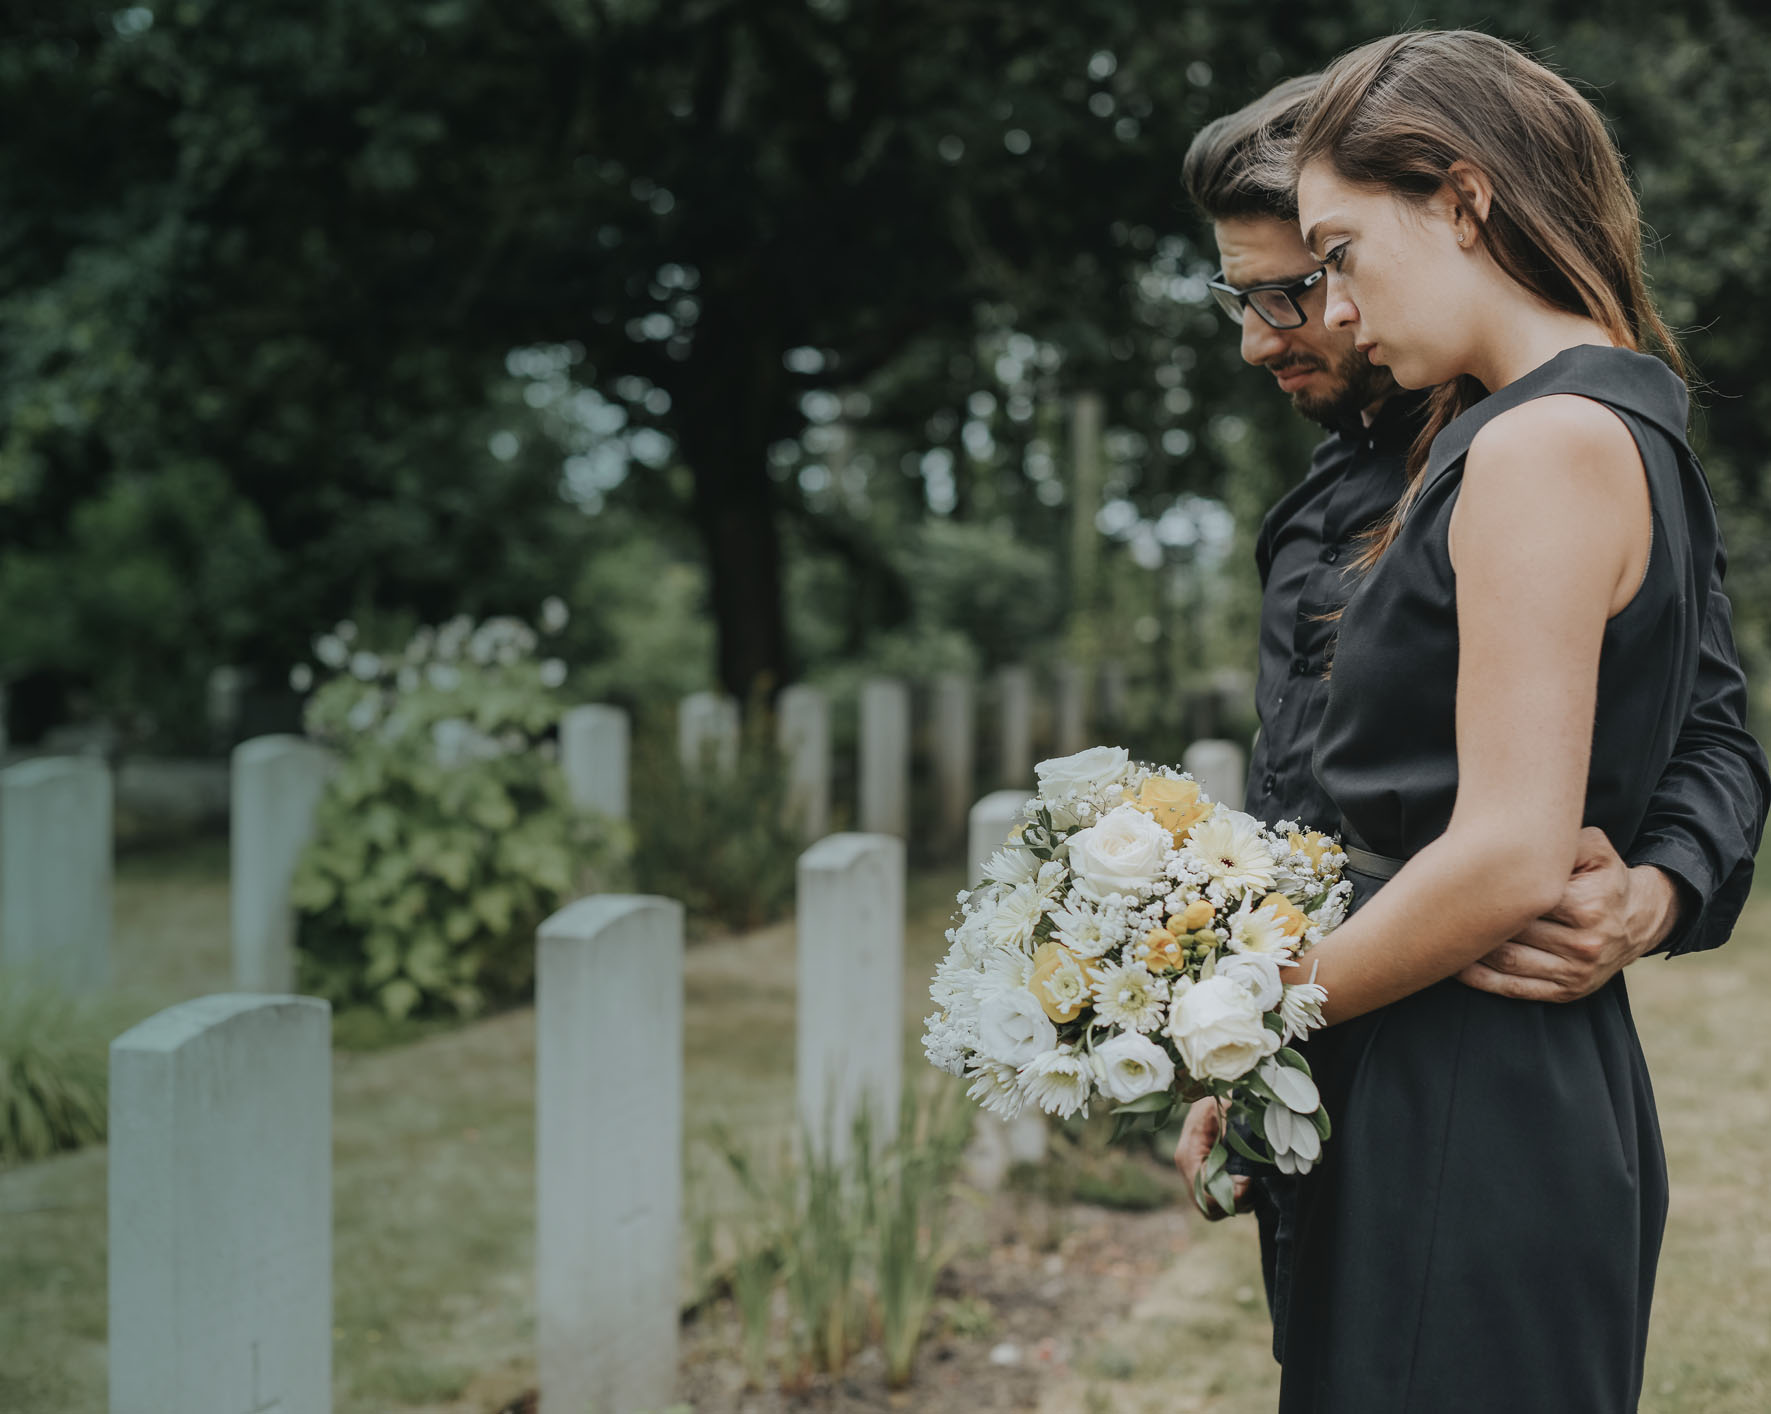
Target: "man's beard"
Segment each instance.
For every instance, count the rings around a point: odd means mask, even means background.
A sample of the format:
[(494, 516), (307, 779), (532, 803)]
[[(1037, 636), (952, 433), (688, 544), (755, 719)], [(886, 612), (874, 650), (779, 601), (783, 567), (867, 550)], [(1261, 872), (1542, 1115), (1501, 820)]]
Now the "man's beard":
[(1363, 353), (1351, 348), (1330, 366), (1310, 358), (1291, 358), (1269, 366), (1270, 372), (1303, 365), (1327, 369), (1331, 382), (1328, 388), (1320, 392), (1302, 389), (1289, 395), (1294, 411), (1332, 430), (1398, 389), (1388, 368), (1371, 363)]

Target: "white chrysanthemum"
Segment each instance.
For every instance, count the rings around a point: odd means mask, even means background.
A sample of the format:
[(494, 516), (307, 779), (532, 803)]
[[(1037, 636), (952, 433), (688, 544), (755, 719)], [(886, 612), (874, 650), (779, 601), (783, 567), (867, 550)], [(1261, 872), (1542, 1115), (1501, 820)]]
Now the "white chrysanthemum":
[(1284, 1038), (1287, 1043), (1323, 1026), (1322, 1007), (1327, 998), (1326, 990), (1316, 983), (1308, 982), (1285, 986), (1279, 1007), (1279, 1014), (1284, 1027)]
[(1041, 861), (1030, 851), (1015, 844), (1006, 844), (992, 855), (983, 872), (985, 878), (1011, 887), (1030, 880), (1036, 876)]
[(1089, 980), (1080, 961), (1063, 949), (1064, 956), (1056, 969), (1032, 988), (1037, 996), (1043, 990), (1042, 1001), (1049, 1000), (1059, 1013), (1073, 1017), (1090, 1002), (1091, 990)]
[(1271, 906), (1256, 907), (1251, 897), (1230, 920), (1228, 946), (1232, 952), (1262, 955), (1272, 957), (1289, 957), (1299, 941), (1284, 930), (1278, 912)]
[(972, 1082), (968, 1089), (968, 1096), (986, 1110), (1006, 1119), (1012, 1119), (1019, 1115), (1024, 1106), (1025, 1099), (1015, 1067), (981, 1059), (974, 1062), (965, 1072)]
[(999, 946), (1029, 947), (1035, 930), (1050, 907), (1050, 900), (1031, 882), (1017, 885), (1000, 898), (989, 926), (991, 941)]
[(1053, 936), (1074, 954), (1086, 958), (1098, 957), (1125, 941), (1127, 931), (1124, 911), (1116, 908), (1094, 906), (1079, 895), (1073, 894), (1052, 914)]
[(1094, 1071), (1089, 1057), (1070, 1048), (1045, 1051), (1020, 1068), (1020, 1084), (1027, 1099), (1046, 1113), (1065, 1118), (1078, 1111), (1087, 1116), (1087, 1103), (1093, 1087)]
[(1169, 988), (1166, 980), (1153, 976), (1141, 963), (1119, 963), (1109, 962), (1091, 970), (1097, 1017), (1101, 1023), (1140, 1032), (1148, 1031), (1162, 1024), (1166, 1017)]
[(1122, 1033), (1097, 1046), (1093, 1054), (1097, 1083), (1102, 1093), (1121, 1103), (1128, 1103), (1145, 1095), (1166, 1089), (1173, 1083), (1175, 1071), (1173, 1061), (1166, 1051), (1145, 1036), (1135, 1033)]
[(1032, 886), (1044, 897), (1049, 900), (1056, 899), (1064, 890), (1069, 878), (1069, 871), (1065, 864), (1057, 860), (1051, 860), (1041, 864)]
[(1198, 863), (1207, 879), (1226, 893), (1270, 888), (1274, 880), (1274, 864), (1271, 849), (1254, 817), (1221, 808), (1211, 816), (1195, 825), (1180, 852)]

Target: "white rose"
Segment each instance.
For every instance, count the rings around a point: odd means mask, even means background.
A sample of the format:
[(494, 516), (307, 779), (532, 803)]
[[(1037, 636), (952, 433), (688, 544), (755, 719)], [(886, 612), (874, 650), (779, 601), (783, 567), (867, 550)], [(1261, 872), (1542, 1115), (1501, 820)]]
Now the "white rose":
[(1040, 795), (1049, 799), (1102, 790), (1121, 781), (1129, 769), (1129, 754), (1125, 748), (1097, 746), (1069, 756), (1042, 761), (1034, 767)]
[(1126, 1103), (1148, 1094), (1168, 1088), (1174, 1081), (1174, 1065), (1168, 1054), (1146, 1036), (1133, 1032), (1118, 1035), (1095, 1048), (1093, 1058), (1098, 1084), (1102, 1093), (1119, 1102)]
[(1189, 987), (1172, 1006), (1168, 1029), (1191, 1073), (1197, 1078), (1227, 1081), (1239, 1079), (1280, 1047), (1280, 1037), (1263, 1024), (1261, 1011), (1243, 984), (1232, 977), (1216, 975)]
[(982, 1003), (979, 1019), (979, 1048), (986, 1058), (1008, 1065), (1021, 1066), (1057, 1045), (1056, 1027), (1046, 1015), (1037, 997), (1025, 987), (1000, 989)]
[(1071, 835), (1068, 842), (1070, 868), (1080, 887), (1093, 898), (1100, 899), (1111, 893), (1127, 894), (1147, 890), (1163, 875), (1164, 864), (1173, 844), (1171, 834), (1146, 813), (1128, 804), (1114, 808), (1095, 825)]
[(1261, 952), (1230, 953), (1218, 960), (1215, 975), (1231, 978), (1248, 991), (1256, 1008), (1263, 1013), (1280, 1006), (1284, 989), (1278, 959)]

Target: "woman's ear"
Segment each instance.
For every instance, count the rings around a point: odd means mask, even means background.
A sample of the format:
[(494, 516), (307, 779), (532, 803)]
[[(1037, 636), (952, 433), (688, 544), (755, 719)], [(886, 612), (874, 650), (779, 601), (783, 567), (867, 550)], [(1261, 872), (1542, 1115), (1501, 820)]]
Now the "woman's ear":
[(1486, 174), (1470, 162), (1460, 159), (1447, 168), (1447, 183), (1449, 194), (1467, 221), (1473, 217), (1473, 223), (1478, 229), (1487, 219), (1492, 201), (1492, 186)]

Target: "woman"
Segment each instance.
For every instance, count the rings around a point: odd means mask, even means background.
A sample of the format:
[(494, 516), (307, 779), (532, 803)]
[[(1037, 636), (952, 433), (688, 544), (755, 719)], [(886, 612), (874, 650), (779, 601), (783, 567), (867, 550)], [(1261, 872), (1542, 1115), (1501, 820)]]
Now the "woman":
[(1717, 529), (1703, 476), (1685, 440), (1686, 397), (1675, 368), (1679, 356), (1644, 287), (1638, 208), (1598, 114), (1570, 85), (1500, 41), (1474, 32), (1392, 37), (1347, 54), (1327, 71), (1289, 150), (1306, 242), (1328, 269), (1326, 318), (1407, 388), (1437, 387), (1399, 515), (1367, 549), (1365, 575), (1343, 614), (1315, 767), (1354, 844), (1357, 913), (1293, 971), (1327, 987), (1329, 1025), (1308, 1048), (1337, 1130), (1321, 1167), (1298, 1183), (1295, 1235), (1281, 1255), (1282, 1414), (1614, 1414), (1635, 1408), (1667, 1192), (1654, 1100), (1621, 975), (1584, 1001), (1555, 1005), (1501, 999), (1450, 979), (1557, 902), (1584, 826), (1601, 828), (1621, 850), (1634, 837), (1690, 701)]

